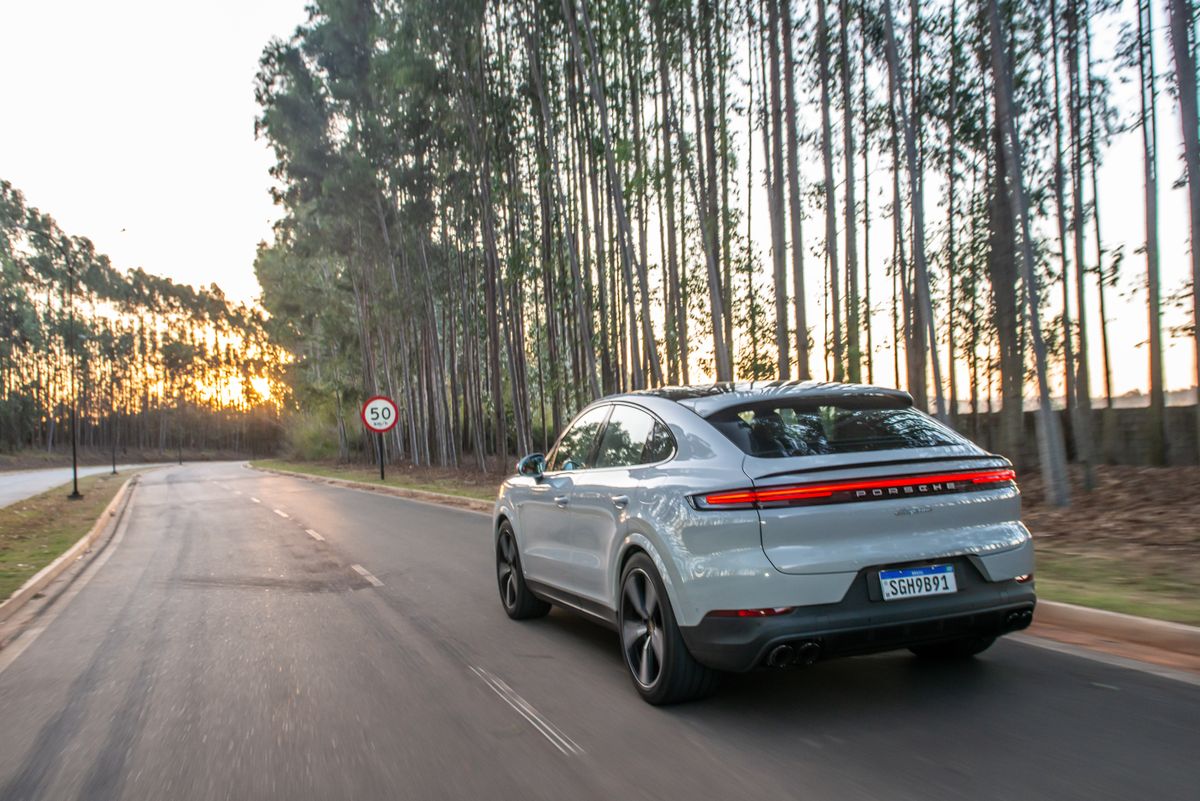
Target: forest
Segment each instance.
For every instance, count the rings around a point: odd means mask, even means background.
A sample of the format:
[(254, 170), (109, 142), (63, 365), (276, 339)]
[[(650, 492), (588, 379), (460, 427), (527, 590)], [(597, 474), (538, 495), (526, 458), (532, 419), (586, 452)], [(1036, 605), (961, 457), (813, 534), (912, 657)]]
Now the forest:
[[(1103, 458), (1103, 416), (1113, 405), (1110, 325), (1118, 278), (1136, 288), (1145, 313), (1139, 365), (1149, 405), (1139, 419), (1149, 463), (1163, 463), (1169, 439), (1163, 374), (1164, 338), (1177, 337), (1200, 357), (1194, 320), (1200, 301), (1200, 144), (1197, 140), (1197, 17), (1192, 0), (650, 0), (518, 0), (514, 2), (317, 0), (292, 38), (265, 47), (256, 84), (259, 134), (274, 151), (275, 196), (284, 216), (255, 261), (269, 332), (295, 359), (284, 367), (292, 395), (291, 446), (313, 457), (372, 458), (355, 416), (361, 399), (378, 391), (396, 398), (403, 418), (386, 443), (391, 457), (427, 465), (502, 469), (513, 455), (546, 448), (577, 409), (599, 395), (675, 383), (778, 378), (873, 382), (906, 388), (918, 406), (1017, 459), (1025, 434), (1023, 408), (1037, 408), (1037, 458), (1056, 502), (1065, 503), (1067, 457), (1086, 471)], [(1158, 199), (1178, 183), (1187, 199), (1183, 281), (1163, 286)], [(1096, 178), (1115, 134), (1136, 130), (1141, 144), (1136, 185), (1106, 207)], [(1106, 246), (1106, 220), (1133, 216), (1141, 222), (1136, 250)], [(1182, 148), (1159, 149), (1171, 120), (1182, 121)], [(1163, 321), (1167, 303), (1180, 307), (1188, 322), (1169, 328)], [(1115, 105), (1117, 83), (1131, 85), (1136, 108)]]
[(137, 453), (141, 457), (180, 452), (269, 453), (279, 441), (279, 403), (286, 390), (280, 380), (280, 363), (286, 354), (268, 338), (262, 311), (228, 302), (217, 285), (198, 290), (140, 270), (119, 270), (84, 237), (69, 235), (48, 215), (27, 205), (21, 192), (6, 181), (0, 183), (0, 451), (69, 449), (71, 426), (75, 421), (79, 448), (97, 455)]

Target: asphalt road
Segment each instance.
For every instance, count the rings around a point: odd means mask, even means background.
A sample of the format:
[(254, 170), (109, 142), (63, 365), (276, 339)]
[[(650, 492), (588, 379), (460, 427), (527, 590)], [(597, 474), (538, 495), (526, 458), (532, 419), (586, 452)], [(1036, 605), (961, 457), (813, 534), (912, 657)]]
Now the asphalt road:
[[(42, 493), (71, 481), (72, 477), (72, 468), (66, 467), (0, 472), (0, 508), (21, 500)], [(111, 466), (79, 467), (78, 472), (80, 477), (101, 473), (111, 472)], [(119, 471), (143, 467), (148, 465), (118, 465)]]
[(1200, 686), (1014, 642), (1003, 642), (971, 664), (932, 667), (900, 654), (823, 663), (805, 671), (734, 676), (713, 700), (664, 710), (643, 704), (623, 671), (614, 635), (557, 610), (544, 620), (519, 624), (504, 617), (495, 587), (487, 516), (255, 472), (229, 463), (153, 470), (136, 490), (127, 521), (77, 594), (52, 608), (40, 634), (13, 659), (0, 652), (0, 799), (555, 799), (1023, 799), (1200, 799)]

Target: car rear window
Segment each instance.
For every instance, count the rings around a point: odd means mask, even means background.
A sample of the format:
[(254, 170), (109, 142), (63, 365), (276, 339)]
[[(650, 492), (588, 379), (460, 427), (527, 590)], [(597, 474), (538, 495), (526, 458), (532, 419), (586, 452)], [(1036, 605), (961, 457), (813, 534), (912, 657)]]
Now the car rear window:
[(931, 418), (910, 408), (889, 409), (836, 406), (793, 405), (776, 403), (741, 406), (724, 410), (708, 418), (718, 430), (749, 455), (762, 458), (777, 458), (940, 446), (957, 444), (954, 435)]

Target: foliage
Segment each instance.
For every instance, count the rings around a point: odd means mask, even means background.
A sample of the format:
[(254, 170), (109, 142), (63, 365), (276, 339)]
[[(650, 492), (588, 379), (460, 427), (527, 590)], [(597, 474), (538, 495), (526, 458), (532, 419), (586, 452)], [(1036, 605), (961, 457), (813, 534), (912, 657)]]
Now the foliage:
[(69, 440), (73, 401), (81, 443), (94, 448), (172, 448), (183, 439), (188, 447), (245, 450), (270, 448), (276, 436), (276, 407), (285, 388), (278, 373), (283, 352), (268, 337), (263, 312), (228, 302), (217, 285), (197, 289), (139, 270), (118, 271), (86, 238), (68, 235), (47, 215), (26, 205), (22, 194), (6, 181), (0, 181), (0, 422), (0, 450), (40, 447), (50, 450)]
[[(258, 132), (273, 148), (283, 220), (256, 262), (271, 333), (296, 356), (286, 376), (300, 405), (320, 407), (343, 458), (360, 445), (357, 402), (379, 391), (397, 398), (402, 420), (387, 441), (391, 453), (419, 464), (508, 464), (509, 453), (547, 447), (573, 413), (597, 395), (707, 378), (847, 377), (906, 386), (921, 406), (949, 391), (948, 417), (983, 439), (979, 410), (997, 403), (1015, 420), (1035, 373), (1049, 398), (1048, 357), (1074, 409), (1073, 375), (1086, 376), (1088, 314), (1071, 319), (1071, 306), (1112, 283), (1095, 281), (1099, 262), (1117, 263), (1102, 244), (1094, 173), (1121, 115), (1109, 102), (1114, 67), (1092, 53), (1093, 33), (1125, 9), (1109, 0), (937, 0), (929, 3), (660, 0), (640, 4), (583, 0), (520, 0), (516, 2), (318, 0), (293, 36), (265, 48), (257, 81)], [(1009, 85), (1016, 133), (1023, 146), (1020, 192), (1004, 163), (997, 86)], [(992, 447), (1015, 453), (1017, 427), (1003, 424)], [(1040, 312), (1049, 320), (1044, 357), (1030, 332)], [(1004, 59), (992, 59), (991, 16), (1003, 27)], [(1097, 248), (1067, 247), (1067, 229)], [(823, 218), (824, 235), (803, 234), (814, 218)], [(770, 242), (754, 233), (763, 218), (770, 223)], [(1026, 278), (1018, 265), (1027, 251), (1033, 267)], [(1106, 319), (1099, 319), (1107, 364)]]

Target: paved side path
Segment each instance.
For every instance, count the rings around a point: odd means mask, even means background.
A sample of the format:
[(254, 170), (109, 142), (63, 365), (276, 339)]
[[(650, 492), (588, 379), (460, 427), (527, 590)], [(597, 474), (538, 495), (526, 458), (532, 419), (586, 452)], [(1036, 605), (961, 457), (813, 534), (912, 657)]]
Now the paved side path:
[[(42, 493), (71, 481), (72, 471), (70, 467), (4, 472), (0, 472), (0, 508)], [(112, 466), (101, 466), (79, 467), (79, 477), (109, 472)], [(150, 466), (148, 465), (118, 465), (118, 471)]]

